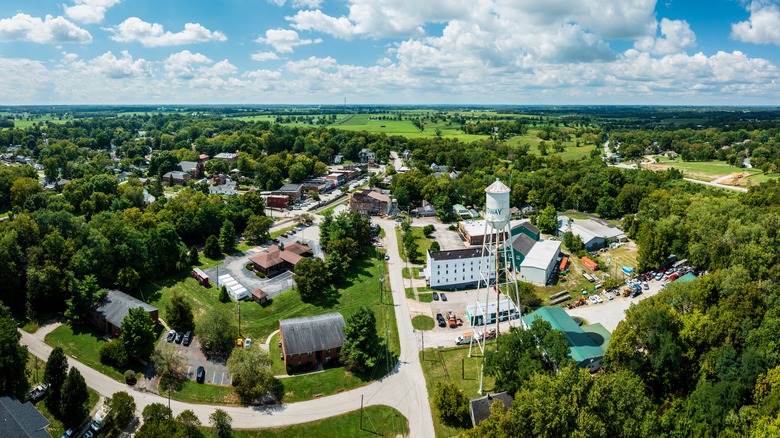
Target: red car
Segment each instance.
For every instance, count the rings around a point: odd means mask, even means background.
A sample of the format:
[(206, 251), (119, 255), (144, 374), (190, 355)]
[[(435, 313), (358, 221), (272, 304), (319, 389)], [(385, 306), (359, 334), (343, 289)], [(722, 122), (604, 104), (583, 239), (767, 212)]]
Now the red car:
[(275, 238), (271, 240), (275, 243), (279, 243), (280, 242), (279, 239)]
[(288, 234), (284, 233), (280, 235), (282, 236), (280, 237), (287, 238), (288, 236)]

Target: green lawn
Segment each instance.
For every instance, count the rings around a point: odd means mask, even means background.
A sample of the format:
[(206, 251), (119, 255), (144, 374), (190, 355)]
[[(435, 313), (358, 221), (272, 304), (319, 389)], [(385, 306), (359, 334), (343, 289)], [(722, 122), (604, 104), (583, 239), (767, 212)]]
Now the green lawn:
[[(330, 438), (361, 437), (390, 437), (405, 436), (408, 432), (408, 421), (395, 409), (385, 406), (369, 406), (363, 409), (363, 426), (361, 430), (360, 424), (361, 412), (357, 410), (349, 413), (308, 423), (278, 428), (255, 430), (233, 430), (233, 438), (290, 438), (307, 437)], [(207, 428), (201, 428), (208, 438), (216, 437), (214, 430)]]
[[(181, 390), (170, 394), (171, 399), (186, 402), (210, 404), (236, 405), (240, 404), (238, 397), (233, 390), (233, 386), (224, 386), (208, 384), (200, 384), (193, 380), (186, 380)], [(162, 396), (169, 395), (163, 391)]]
[[(131, 368), (139, 378), (145, 367), (139, 362), (131, 361), (125, 369), (119, 369), (100, 363), (99, 347), (107, 341), (103, 339), (103, 333), (89, 326), (78, 326), (74, 328), (67, 324), (64, 324), (45, 336), (45, 342), (52, 347), (61, 346), (65, 354), (94, 369), (120, 382), (124, 382), (124, 371)], [(163, 328), (158, 324), (157, 329), (158, 338)]]
[(433, 297), (432, 293), (419, 293), (418, 291), (418, 300), (421, 302), (425, 303), (429, 303), (433, 301)]
[(415, 329), (420, 330), (431, 330), (435, 327), (435, 323), (434, 319), (428, 316), (422, 315), (418, 315), (412, 318), (412, 324)]
[(415, 299), (415, 295), (414, 288), (410, 287), (406, 287), (405, 290), (406, 298), (411, 299)]
[[(421, 264), (426, 262), (425, 255), (432, 244), (433, 240), (426, 238), (423, 233), (423, 228), (412, 226), (409, 232), (413, 234), (418, 245), (418, 256), (416, 259), (408, 261), (411, 263)], [(401, 259), (407, 263), (407, 259), (402, 240), (402, 232), (399, 228), (396, 233), (396, 237), (400, 252)], [(403, 278), (409, 278), (408, 276)]]
[[(479, 372), (481, 364), (481, 359), (478, 348), (472, 357), (468, 358), (469, 346), (443, 349), (427, 349), (420, 353), (423, 372), (425, 376), (429, 399), (432, 400), (436, 381), (448, 381), (455, 384), (465, 391), (469, 399), (480, 397), (479, 391)], [(434, 422), (436, 437), (449, 437), (456, 436), (464, 430), (447, 426), (442, 423), (435, 408), (431, 406)], [(493, 390), (495, 379), (485, 375), (482, 388), (485, 392)], [(491, 348), (490, 343), (487, 348)]]

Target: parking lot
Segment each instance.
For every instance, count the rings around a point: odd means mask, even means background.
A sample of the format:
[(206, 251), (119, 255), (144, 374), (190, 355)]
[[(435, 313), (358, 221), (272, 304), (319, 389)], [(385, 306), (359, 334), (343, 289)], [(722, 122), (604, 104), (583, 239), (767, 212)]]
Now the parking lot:
[[(196, 371), (199, 366), (203, 366), (206, 372), (206, 378), (204, 383), (227, 386), (232, 384), (232, 380), (226, 366), (226, 358), (217, 358), (207, 359), (200, 347), (199, 339), (196, 335), (191, 344), (187, 346), (173, 342), (170, 343), (182, 352), (188, 364), (187, 375), (189, 379), (195, 380), (196, 376)], [(161, 342), (167, 342), (165, 338)]]

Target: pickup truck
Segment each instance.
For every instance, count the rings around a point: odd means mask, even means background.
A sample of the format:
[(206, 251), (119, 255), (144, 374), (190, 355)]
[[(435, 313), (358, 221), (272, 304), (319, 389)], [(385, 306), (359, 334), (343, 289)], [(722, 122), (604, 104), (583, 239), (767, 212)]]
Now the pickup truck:
[[(463, 345), (468, 344), (471, 342), (472, 338), (472, 334), (471, 332), (467, 332), (457, 337), (455, 340), (456, 345)], [(478, 333), (477, 340), (482, 340), (483, 335), (482, 333)]]

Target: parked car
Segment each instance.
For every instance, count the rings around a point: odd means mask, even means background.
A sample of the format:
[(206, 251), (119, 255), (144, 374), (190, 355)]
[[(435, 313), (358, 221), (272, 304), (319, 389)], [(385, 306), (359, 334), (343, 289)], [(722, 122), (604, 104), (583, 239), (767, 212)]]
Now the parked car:
[(183, 333), (179, 332), (177, 332), (175, 338), (175, 343), (180, 344), (182, 343), (183, 337)]
[(247, 349), (251, 347), (252, 340), (250, 339), (252, 338), (247, 338), (244, 340), (243, 347)]
[(642, 284), (642, 288), (646, 290), (650, 289), (649, 288), (649, 287), (648, 283), (644, 282)]
[(634, 290), (630, 295), (631, 298), (633, 298), (637, 297), (642, 294), (642, 290), (640, 289), (638, 290)]
[(274, 243), (278, 243), (281, 241), (277, 238), (273, 238), (272, 240)]
[(167, 335), (167, 342), (173, 342), (176, 336), (176, 332), (174, 330), (170, 330)]
[(436, 315), (436, 319), (438, 323), (439, 327), (446, 327), (447, 325), (447, 323), (445, 319), (441, 313), (437, 313)]
[(288, 232), (288, 233), (292, 234), (296, 234), (298, 232), (294, 229), (293, 229)]
[(196, 377), (197, 384), (198, 383), (204, 383), (206, 374), (205, 369), (203, 366), (199, 366), (197, 370)]
[(596, 304), (599, 302), (596, 300), (596, 296), (591, 295), (588, 299), (592, 304)]
[(74, 437), (77, 431), (76, 427), (73, 427), (69, 429), (59, 438), (69, 438)]
[(283, 233), (282, 235), (281, 233), (281, 237), (286, 238), (288, 237), (288, 234), (287, 233)]
[(389, 254), (385, 254), (384, 258), (385, 260), (389, 260), (390, 258)]
[(593, 296), (596, 300), (598, 303), (602, 303), (605, 301), (598, 295), (593, 295)]
[(662, 272), (658, 272), (655, 277), (655, 280), (660, 281), (663, 277), (664, 276)]
[(36, 402), (42, 398), (45, 394), (49, 386), (47, 383), (43, 383), (28, 391), (28, 397), (31, 402)]
[(606, 291), (605, 290), (604, 295), (608, 300), (613, 300), (614, 297), (613, 296), (610, 292)]
[(182, 340), (182, 344), (185, 346), (189, 346), (191, 344), (192, 340), (192, 335), (191, 331), (187, 331), (184, 335)]
[(432, 294), (433, 298), (434, 301), (438, 301), (439, 299), (439, 294), (437, 292), (433, 292)]
[(89, 430), (87, 430), (82, 436), (81, 434), (81, 438), (92, 438), (94, 437), (94, 433), (91, 429)]
[(444, 293), (440, 293), (440, 297), (442, 301), (446, 302), (447, 300), (447, 298), (445, 294)]

